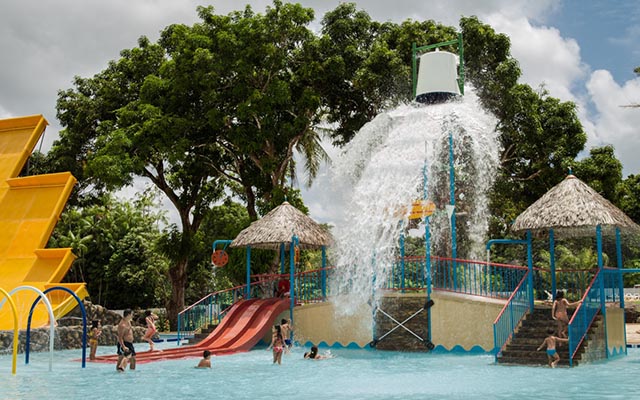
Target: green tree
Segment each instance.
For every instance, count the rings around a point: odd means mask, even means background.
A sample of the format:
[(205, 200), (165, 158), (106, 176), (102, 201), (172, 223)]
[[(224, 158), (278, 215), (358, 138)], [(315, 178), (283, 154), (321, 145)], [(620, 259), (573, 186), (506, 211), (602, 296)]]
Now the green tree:
[(586, 183), (604, 197), (613, 203), (618, 204), (619, 193), (621, 189), (622, 179), (622, 164), (615, 156), (613, 146), (609, 145), (602, 147), (592, 148), (589, 156), (575, 163), (574, 168), (575, 175)]
[(546, 90), (535, 91), (528, 85), (517, 83), (521, 74), (516, 60), (510, 56), (510, 41), (506, 35), (497, 33), (489, 26), (482, 23), (475, 17), (464, 17), (460, 22), (465, 42), (465, 67), (466, 75), (477, 91), (482, 104), (497, 117), (502, 149), (500, 170), (491, 194), (491, 233), (495, 236), (504, 236), (513, 220), (522, 211), (565, 177), (568, 167), (586, 144), (586, 135), (577, 116), (575, 104), (561, 101), (550, 96)]
[(365, 11), (357, 10), (354, 3), (342, 3), (333, 10), (326, 13), (322, 20), (322, 29), (314, 62), (320, 71), (318, 82), (325, 108), (327, 121), (336, 126), (328, 132), (335, 145), (343, 145), (349, 142), (363, 125), (380, 113), (400, 103), (411, 100), (412, 91), (411, 80), (411, 44), (425, 45), (455, 39), (457, 35), (455, 28), (441, 25), (429, 20), (421, 22), (408, 20), (399, 25), (390, 22), (382, 23), (373, 21)]
[(155, 210), (157, 206), (151, 196), (145, 195), (132, 202), (117, 200), (107, 194), (98, 199), (100, 203), (85, 207), (71, 207), (64, 212), (53, 233), (49, 243), (49, 247), (71, 247), (77, 257), (65, 279), (75, 282), (84, 280), (94, 303), (113, 308), (142, 307), (153, 307), (164, 304), (168, 296), (170, 290), (165, 278), (168, 268), (168, 260), (157, 250), (157, 243), (160, 236), (158, 225), (164, 223), (163, 215)]
[(251, 219), (257, 219), (257, 207), (267, 211), (289, 194), (293, 201), (297, 194), (285, 191), (286, 178), (295, 167), (293, 152), (295, 148), (302, 154), (309, 177), (313, 177), (324, 154), (319, 144), (320, 137), (313, 128), (321, 116), (320, 100), (313, 90), (316, 71), (309, 68), (307, 44), (315, 39), (306, 26), (313, 17), (312, 10), (276, 1), (264, 15), (254, 14), (250, 8), (224, 16), (214, 15), (211, 8), (198, 8), (202, 22), (192, 26), (172, 25), (164, 29), (157, 44), (141, 37), (137, 48), (121, 51), (121, 59), (109, 63), (108, 68), (91, 78), (75, 78), (74, 88), (59, 93), (57, 108), (63, 130), (50, 155), (52, 170), (70, 170), (80, 180), (79, 197), (128, 185), (138, 176), (147, 179), (163, 193), (179, 213), (180, 225), (172, 229), (162, 247), (172, 259), (169, 275), (172, 286), (172, 295), (167, 305), (170, 320), (175, 321), (179, 310), (183, 308), (188, 266), (199, 228), (213, 203), (223, 197), (225, 187), (242, 196)]
[(619, 206), (623, 212), (629, 216), (635, 222), (640, 224), (640, 174), (630, 175), (624, 180), (622, 182), (620, 186), (619, 199)]

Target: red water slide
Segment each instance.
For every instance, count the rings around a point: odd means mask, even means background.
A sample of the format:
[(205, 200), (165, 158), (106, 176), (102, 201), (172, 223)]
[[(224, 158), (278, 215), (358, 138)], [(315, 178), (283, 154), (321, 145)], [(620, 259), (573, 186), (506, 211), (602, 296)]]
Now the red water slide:
[[(138, 352), (136, 356), (137, 363), (143, 363), (162, 360), (184, 358), (201, 357), (204, 350), (208, 350), (215, 355), (231, 354), (248, 351), (260, 341), (271, 328), (276, 317), (289, 308), (289, 299), (269, 298), (271, 299), (253, 299), (240, 301), (234, 304), (220, 324), (209, 336), (196, 345), (184, 346), (156, 351)], [(113, 362), (117, 361), (117, 355), (98, 356), (95, 361), (100, 362)]]

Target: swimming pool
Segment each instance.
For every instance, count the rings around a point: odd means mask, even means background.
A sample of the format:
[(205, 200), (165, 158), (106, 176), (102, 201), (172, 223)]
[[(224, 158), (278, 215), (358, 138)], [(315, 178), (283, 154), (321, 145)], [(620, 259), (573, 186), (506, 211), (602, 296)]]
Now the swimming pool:
[[(213, 358), (211, 370), (194, 369), (198, 359), (174, 360), (139, 365), (137, 371), (117, 374), (114, 365), (90, 363), (83, 370), (78, 362), (70, 361), (79, 357), (81, 351), (75, 350), (55, 352), (53, 371), (48, 371), (48, 353), (32, 353), (30, 364), (24, 366), (24, 355), (19, 359), (17, 375), (11, 375), (11, 356), (0, 356), (0, 399), (114, 399), (133, 398), (137, 400), (182, 399), (325, 399), (529, 399), (551, 398), (578, 399), (629, 399), (637, 397), (637, 376), (640, 365), (640, 349), (629, 349), (629, 354), (606, 362), (590, 364), (571, 369), (565, 368), (554, 369), (538, 367), (497, 366), (493, 364), (493, 355), (422, 354), (345, 349), (332, 349), (333, 359), (316, 361), (301, 359), (305, 348), (294, 348), (292, 353), (284, 356), (282, 366), (271, 365), (271, 352), (264, 349), (233, 355)], [(113, 347), (99, 347), (99, 354), (112, 354)], [(146, 349), (146, 345), (139, 344), (138, 349)], [(159, 344), (168, 347), (174, 344)]]

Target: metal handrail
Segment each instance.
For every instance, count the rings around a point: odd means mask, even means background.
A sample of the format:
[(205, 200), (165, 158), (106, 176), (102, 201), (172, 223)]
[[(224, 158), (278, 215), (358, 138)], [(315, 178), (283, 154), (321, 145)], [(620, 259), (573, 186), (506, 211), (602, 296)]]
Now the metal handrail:
[[(528, 307), (528, 300), (529, 290), (524, 283), (528, 281), (528, 277), (529, 271), (527, 271), (511, 295), (494, 321), (493, 325), (495, 357), (496, 362), (499, 355), (504, 349), (509, 340), (513, 335), (515, 329), (526, 314)], [(516, 300), (522, 300), (522, 304), (515, 304)], [(503, 322), (505, 316), (509, 316), (507, 322)], [(523, 295), (524, 299), (518, 297)], [(499, 329), (504, 326), (505, 329)], [(505, 313), (508, 309), (509, 313)]]
[[(568, 324), (569, 356), (569, 362), (571, 367), (573, 364), (573, 360), (589, 329), (602, 306), (603, 300), (600, 295), (600, 290), (594, 289), (595, 283), (599, 284), (599, 280), (602, 279), (602, 275), (597, 271), (590, 284), (585, 291), (578, 306), (574, 312)], [(590, 294), (594, 292), (597, 294), (591, 298)], [(589, 307), (595, 302), (596, 307)]]
[[(198, 330), (211, 323), (219, 323), (232, 305), (246, 293), (246, 284), (211, 293), (186, 308), (178, 314), (177, 329), (177, 338), (178, 342), (190, 332)], [(300, 272), (294, 275), (294, 291), (297, 295), (295, 299), (296, 303), (315, 302), (323, 302), (325, 298), (321, 283), (323, 272), (331, 271), (335, 267), (326, 268)], [(270, 274), (256, 276), (256, 280), (250, 283), (251, 293), (256, 288), (262, 287), (266, 283), (277, 282), (283, 278), (288, 280), (290, 274)], [(271, 297), (272, 293), (263, 293), (263, 296)], [(320, 291), (320, 296), (313, 295), (315, 291)], [(189, 319), (190, 313), (198, 314)], [(199, 307), (202, 311), (196, 312)], [(229, 306), (223, 308), (224, 304)], [(263, 280), (265, 276), (269, 278)]]

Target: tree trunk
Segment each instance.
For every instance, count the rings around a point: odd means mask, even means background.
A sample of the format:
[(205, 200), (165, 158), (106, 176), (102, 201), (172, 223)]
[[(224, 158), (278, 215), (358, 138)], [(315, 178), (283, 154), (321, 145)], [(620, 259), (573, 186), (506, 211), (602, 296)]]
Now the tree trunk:
[(184, 309), (185, 303), (184, 298), (187, 281), (187, 275), (188, 257), (183, 256), (176, 264), (169, 269), (169, 276), (171, 283), (171, 296), (167, 305), (167, 317), (170, 323), (172, 330), (177, 328), (177, 319), (178, 313)]
[(250, 219), (250, 221), (255, 221), (259, 218), (257, 218), (256, 203), (255, 195), (251, 187), (245, 187), (245, 191), (247, 204), (246, 208)]

